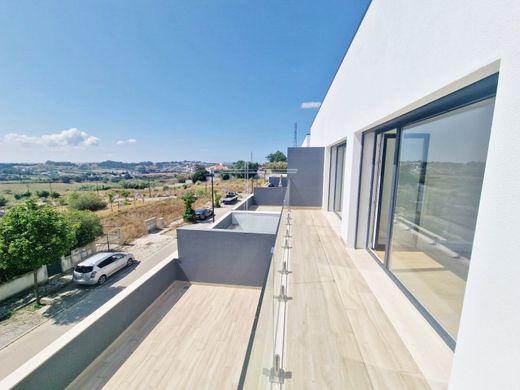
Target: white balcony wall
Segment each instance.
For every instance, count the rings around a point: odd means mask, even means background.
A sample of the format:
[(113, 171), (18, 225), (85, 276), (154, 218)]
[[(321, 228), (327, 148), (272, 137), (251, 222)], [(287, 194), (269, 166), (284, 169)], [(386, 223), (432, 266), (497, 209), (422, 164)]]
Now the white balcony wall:
[[(500, 73), (485, 175), (462, 317), (451, 380), (451, 389), (517, 388), (517, 367), (520, 356), (520, 290), (518, 283), (520, 264), (515, 244), (518, 240), (520, 213), (520, 184), (518, 168), (520, 161), (520, 1), (456, 0), (418, 1), (414, 0), (374, 1), (371, 5), (331, 86), (311, 129), (309, 146), (330, 146), (347, 137), (347, 146), (343, 203), (342, 234), (348, 246), (354, 246), (354, 240), (361, 145), (360, 134), (364, 131), (448, 94), (496, 72)], [(324, 190), (328, 191), (329, 177), (325, 173)]]

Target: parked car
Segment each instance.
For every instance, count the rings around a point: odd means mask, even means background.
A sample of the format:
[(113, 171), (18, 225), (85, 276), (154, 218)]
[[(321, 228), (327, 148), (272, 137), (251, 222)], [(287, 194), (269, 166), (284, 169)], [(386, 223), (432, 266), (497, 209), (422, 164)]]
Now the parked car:
[(228, 192), (225, 197), (221, 200), (223, 204), (231, 204), (235, 203), (238, 199), (238, 197), (237, 193), (233, 192)]
[(100, 252), (84, 260), (77, 265), (76, 266), (73, 272), (73, 282), (80, 284), (86, 284), (90, 285), (97, 284), (104, 284), (108, 277), (109, 277), (121, 269), (134, 263), (135, 259), (133, 254), (125, 252)]
[(205, 220), (208, 218), (213, 216), (213, 213), (212, 209), (208, 208), (200, 208), (195, 210), (195, 218), (198, 220)]

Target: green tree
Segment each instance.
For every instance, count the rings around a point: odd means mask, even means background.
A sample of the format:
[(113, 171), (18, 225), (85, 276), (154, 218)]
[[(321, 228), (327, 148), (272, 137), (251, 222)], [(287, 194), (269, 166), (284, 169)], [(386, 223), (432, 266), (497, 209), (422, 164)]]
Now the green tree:
[(3, 207), (7, 205), (8, 201), (6, 197), (0, 195), (0, 207)]
[(64, 214), (73, 234), (72, 249), (82, 247), (94, 241), (98, 237), (103, 235), (103, 229), (100, 218), (93, 212), (86, 210), (81, 211), (77, 210), (72, 210)]
[(33, 201), (29, 200), (10, 209), (8, 213), (0, 221), (0, 267), (16, 269), (27, 272), (32, 271), (34, 276), (34, 292), (37, 304), (40, 300), (38, 289), (37, 272), (41, 266), (53, 263), (70, 250), (73, 236), (64, 216), (47, 205), (39, 206)]
[(195, 183), (198, 181), (205, 182), (206, 180), (206, 175), (209, 173), (204, 166), (197, 165), (195, 168), (195, 172), (193, 173), (192, 178), (193, 183)]
[(183, 195), (181, 199), (183, 200), (184, 204), (184, 208), (183, 219), (185, 222), (189, 222), (191, 223), (195, 222), (195, 212), (192, 207), (193, 203), (197, 200), (197, 198), (193, 192), (189, 191)]
[(277, 151), (266, 156), (266, 158), (270, 163), (277, 162), (283, 162), (287, 161), (287, 159), (286, 155), (282, 152), (278, 150), (279, 151)]
[(103, 209), (106, 207), (106, 202), (103, 201), (97, 194), (89, 192), (90, 193), (81, 193), (73, 192), (69, 197), (68, 203), (71, 208), (77, 210), (86, 210), (95, 211)]
[(256, 178), (257, 173), (259, 164), (257, 163), (250, 162), (246, 162), (242, 160), (238, 160), (233, 166), (234, 170), (239, 171), (234, 175), (238, 178), (245, 178), (246, 176), (251, 179), (252, 178)]

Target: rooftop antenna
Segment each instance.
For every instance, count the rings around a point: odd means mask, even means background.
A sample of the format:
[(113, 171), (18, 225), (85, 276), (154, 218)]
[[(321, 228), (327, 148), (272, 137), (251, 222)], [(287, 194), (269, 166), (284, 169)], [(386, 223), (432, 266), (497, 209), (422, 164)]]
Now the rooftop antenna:
[(297, 147), (297, 124), (295, 121), (294, 126), (294, 135), (293, 146), (296, 147)]

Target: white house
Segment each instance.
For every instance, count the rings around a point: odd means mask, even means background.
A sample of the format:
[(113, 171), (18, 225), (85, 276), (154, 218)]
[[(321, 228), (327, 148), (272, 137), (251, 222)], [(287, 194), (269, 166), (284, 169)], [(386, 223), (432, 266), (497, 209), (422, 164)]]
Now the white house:
[(520, 387), (517, 372), (520, 359), (520, 264), (515, 244), (519, 241), (520, 225), (520, 1), (448, 0), (427, 1), (407, 0), (374, 0), (369, 7), (327, 93), (303, 146), (325, 147), (324, 208), (335, 212), (340, 220), (341, 235), (348, 247), (366, 250), (424, 316), (454, 353), (450, 389), (511, 389)]

